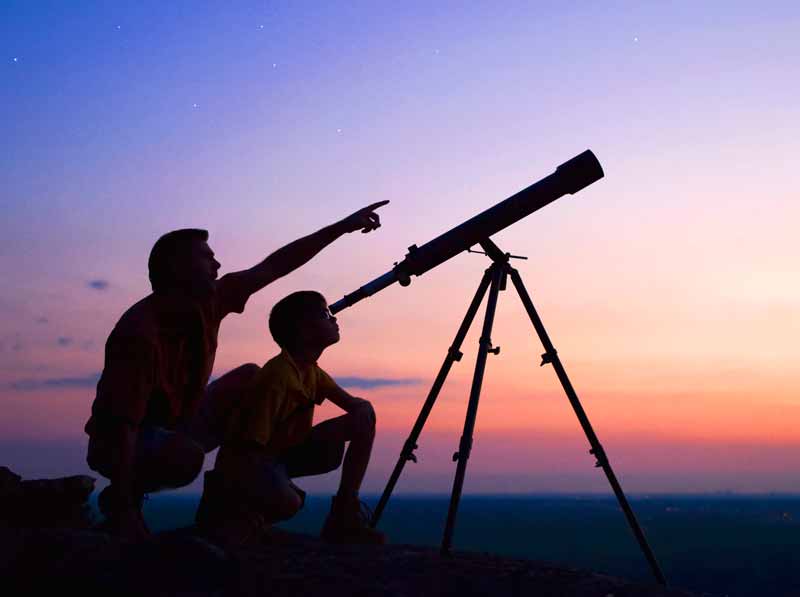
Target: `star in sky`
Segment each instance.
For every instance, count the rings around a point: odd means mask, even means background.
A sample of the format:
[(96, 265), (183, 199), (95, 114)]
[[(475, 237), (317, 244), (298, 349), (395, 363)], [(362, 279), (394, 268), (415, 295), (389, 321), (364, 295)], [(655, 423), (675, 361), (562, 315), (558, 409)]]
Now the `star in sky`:
[(341, 134), (342, 133), (342, 129), (340, 128), (338, 128), (336, 129), (338, 134)]
[(199, 108), (199, 104), (197, 103), (193, 103), (192, 106), (193, 109), (197, 109)]
[(258, 29), (261, 30), (265, 29), (264, 28), (264, 25), (262, 24), (260, 25), (258, 25)]
[(18, 57), (13, 57), (12, 60), (14, 63), (18, 63), (19, 60)]
[(639, 40), (638, 36), (634, 36), (633, 40), (634, 42), (638, 42)]

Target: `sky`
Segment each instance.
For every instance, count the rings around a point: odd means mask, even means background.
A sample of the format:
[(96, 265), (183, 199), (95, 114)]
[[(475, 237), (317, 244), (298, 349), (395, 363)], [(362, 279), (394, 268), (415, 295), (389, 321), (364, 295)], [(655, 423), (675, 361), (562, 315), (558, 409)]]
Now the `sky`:
[[(388, 270), (407, 252), (536, 181), (587, 148), (597, 154), (605, 178), (534, 213), (493, 237), (502, 249), (529, 259), (514, 261), (624, 489), (630, 492), (800, 492), (800, 371), (796, 341), (800, 328), (798, 153), (800, 149), (800, 6), (795, 2), (347, 2), (2, 2), (0, 7), (0, 268), (0, 463), (27, 477), (85, 474), (86, 423), (108, 334), (124, 310), (150, 292), (145, 261), (155, 239), (172, 228), (205, 227), (224, 272), (248, 268), (276, 249), (375, 201), (388, 200), (378, 232), (344, 236), (307, 265), (252, 296), (245, 312), (222, 322), (215, 376), (246, 362), (263, 363), (278, 352), (265, 327), (270, 305), (296, 289), (318, 289), (332, 302)], [(462, 253), (403, 287), (394, 285), (338, 315), (343, 339), (320, 358), (320, 366), (377, 409), (378, 433), (364, 491), (381, 491), (488, 263), (481, 255)], [(610, 492), (551, 367), (538, 367), (542, 349), (516, 295), (501, 292), (492, 340), (502, 351), (488, 360), (465, 493)], [(475, 325), (418, 443), (419, 463), (407, 465), (396, 492), (450, 492), (475, 358), (479, 325)], [(319, 493), (336, 488), (334, 473), (302, 484)], [(335, 406), (322, 405), (315, 420), (337, 415)]]

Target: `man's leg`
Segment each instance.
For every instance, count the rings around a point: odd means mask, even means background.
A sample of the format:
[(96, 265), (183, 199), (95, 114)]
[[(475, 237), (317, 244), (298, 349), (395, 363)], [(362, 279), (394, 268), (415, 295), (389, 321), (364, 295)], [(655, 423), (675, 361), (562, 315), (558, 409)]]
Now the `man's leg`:
[(141, 428), (135, 435), (132, 495), (119, 496), (115, 476), (119, 469), (118, 462), (119, 457), (117, 435), (111, 430), (103, 436), (90, 438), (88, 461), (90, 467), (109, 479), (111, 483), (98, 495), (98, 507), (106, 519), (104, 528), (132, 539), (142, 538), (148, 531), (141, 514), (142, 501), (144, 494), (164, 489), (179, 487), (190, 483), (200, 471), (204, 456), (202, 448), (185, 435), (158, 428)]
[(196, 442), (201, 445), (205, 453), (211, 452), (220, 445), (225, 433), (230, 416), (243, 397), (259, 368), (256, 364), (249, 363), (240, 366), (230, 371), (218, 378), (207, 386), (204, 398), (202, 399), (194, 416), (182, 429), (190, 437)]
[(158, 428), (148, 428), (140, 431), (137, 443), (137, 453), (135, 469), (135, 481), (137, 489), (142, 493), (151, 493), (167, 489), (174, 489), (188, 485), (200, 474), (204, 459), (204, 449), (185, 433), (168, 431)]

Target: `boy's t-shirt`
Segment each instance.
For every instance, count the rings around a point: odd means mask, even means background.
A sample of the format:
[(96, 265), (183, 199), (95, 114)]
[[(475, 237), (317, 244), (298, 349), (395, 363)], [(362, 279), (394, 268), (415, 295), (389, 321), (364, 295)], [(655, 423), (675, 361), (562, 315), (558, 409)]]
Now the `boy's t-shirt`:
[(231, 416), (225, 442), (232, 444), (257, 444), (265, 448), (270, 455), (278, 455), (287, 449), (303, 442), (307, 437), (312, 427), (314, 406), (322, 403), (324, 399), (336, 385), (329, 375), (315, 363), (304, 376), (293, 359), (285, 350), (270, 360), (259, 370), (241, 403)]

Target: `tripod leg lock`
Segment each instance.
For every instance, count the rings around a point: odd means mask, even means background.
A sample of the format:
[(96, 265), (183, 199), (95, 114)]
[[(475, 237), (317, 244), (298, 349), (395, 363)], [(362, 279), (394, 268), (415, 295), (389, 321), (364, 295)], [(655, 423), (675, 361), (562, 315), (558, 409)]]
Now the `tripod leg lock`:
[(453, 454), (452, 460), (455, 462), (459, 461), (463, 456), (464, 460), (469, 458), (471, 452), (472, 442), (472, 438), (468, 437), (462, 436), (460, 440), (459, 446), (459, 450)]
[(488, 353), (496, 355), (500, 353), (500, 347), (492, 347), (492, 343), (490, 338), (481, 337), (479, 340), (479, 346), (485, 346)]
[(454, 361), (460, 361), (464, 354), (453, 346), (451, 346), (448, 350), (448, 357)]
[(610, 465), (606, 454), (602, 446), (599, 443), (596, 449), (590, 449), (589, 453), (595, 456), (596, 460), (595, 467), (600, 468)]
[(417, 444), (408, 440), (404, 445), (402, 452), (402, 456), (405, 461), (411, 461), (417, 464), (417, 458), (415, 454), (414, 455), (414, 450), (418, 448)]
[(541, 355), (542, 361), (539, 366), (544, 366), (544, 365), (553, 363), (557, 358), (557, 351), (553, 348), (552, 351), (546, 352)]

